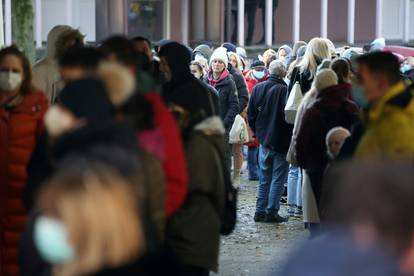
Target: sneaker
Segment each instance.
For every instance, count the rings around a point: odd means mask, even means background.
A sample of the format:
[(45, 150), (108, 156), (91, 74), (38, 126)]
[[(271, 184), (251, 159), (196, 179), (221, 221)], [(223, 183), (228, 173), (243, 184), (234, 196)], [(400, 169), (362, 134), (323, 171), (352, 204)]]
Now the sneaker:
[(280, 204), (285, 205), (287, 204), (287, 198), (283, 196), (280, 201)]
[(259, 213), (255, 213), (254, 217), (254, 221), (257, 222), (264, 222), (266, 217), (264, 214)]
[(266, 215), (265, 220), (264, 222), (269, 223), (279, 223), (288, 222), (288, 218), (280, 216), (281, 215), (278, 214), (274, 215)]
[(295, 214), (295, 205), (289, 205), (287, 211), (290, 217), (293, 217)]

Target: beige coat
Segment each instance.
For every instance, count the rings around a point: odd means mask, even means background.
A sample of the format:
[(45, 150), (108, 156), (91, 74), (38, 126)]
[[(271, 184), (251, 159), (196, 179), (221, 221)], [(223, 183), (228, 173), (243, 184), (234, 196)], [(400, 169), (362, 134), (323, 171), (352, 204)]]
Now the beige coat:
[(65, 32), (72, 29), (71, 27), (63, 25), (56, 26), (49, 32), (47, 40), (47, 47), (46, 54), (43, 59), (42, 59), (33, 66), (33, 85), (40, 90), (45, 92), (46, 96), (48, 97), (49, 103), (54, 103), (56, 97), (58, 92), (63, 88), (64, 84), (61, 78), (59, 70), (58, 63), (56, 59), (56, 43), (60, 35)]

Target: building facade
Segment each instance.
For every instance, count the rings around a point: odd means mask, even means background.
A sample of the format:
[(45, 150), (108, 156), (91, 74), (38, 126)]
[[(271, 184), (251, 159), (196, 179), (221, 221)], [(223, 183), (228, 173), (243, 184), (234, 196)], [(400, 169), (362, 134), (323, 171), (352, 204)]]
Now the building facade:
[[(187, 43), (205, 41), (221, 42), (230, 40), (230, 35), (237, 22), (238, 37), (237, 43), (243, 45), (248, 23), (244, 15), (244, 0), (33, 0), (35, 15), (35, 30), (36, 44), (39, 48), (46, 41), (47, 33), (54, 25), (65, 24), (78, 28), (87, 35), (87, 40), (93, 42), (99, 41), (111, 34), (122, 33), (130, 36), (145, 35), (155, 41), (165, 38)], [(298, 40), (308, 40), (316, 36), (329, 37), (334, 41), (352, 44), (370, 41), (377, 37), (384, 37), (388, 40), (406, 44), (414, 39), (414, 0), (279, 0), (279, 5), (275, 12), (266, 10), (267, 16), (265, 25), (269, 32), (266, 37), (266, 45), (289, 43)], [(7, 13), (14, 0), (2, 0), (4, 6), (5, 34), (6, 44), (10, 42), (9, 32), (12, 27)], [(255, 29), (253, 41), (259, 41), (263, 34), (262, 11), (257, 8)], [(264, 0), (270, 8), (273, 0)], [(273, 40), (271, 32), (276, 33)], [(233, 3), (233, 14), (230, 10)], [(275, 19), (273, 25), (271, 18)]]

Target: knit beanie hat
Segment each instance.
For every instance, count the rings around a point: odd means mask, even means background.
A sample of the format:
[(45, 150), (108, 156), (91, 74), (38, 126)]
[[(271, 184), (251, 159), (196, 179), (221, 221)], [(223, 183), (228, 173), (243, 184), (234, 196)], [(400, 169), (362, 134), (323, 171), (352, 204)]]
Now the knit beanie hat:
[(209, 65), (211, 66), (212, 62), (215, 60), (221, 60), (225, 65), (227, 69), (228, 62), (227, 49), (223, 47), (218, 47), (213, 53), (211, 56)]
[(193, 54), (193, 58), (194, 60), (196, 56), (199, 55), (203, 56), (206, 60), (209, 60), (212, 53), (212, 49), (206, 44), (201, 44), (194, 49)]
[(317, 73), (314, 81), (314, 85), (318, 92), (320, 92), (327, 88), (338, 84), (338, 78), (336, 74), (333, 70), (329, 69), (322, 69)]
[(229, 42), (225, 42), (227, 43), (223, 43), (222, 46), (222, 47), (226, 48), (228, 52), (230, 52), (237, 53), (237, 49), (235, 45)]
[(256, 60), (252, 62), (251, 67), (251, 68), (260, 67), (265, 67), (265, 66), (264, 62), (259, 60)]

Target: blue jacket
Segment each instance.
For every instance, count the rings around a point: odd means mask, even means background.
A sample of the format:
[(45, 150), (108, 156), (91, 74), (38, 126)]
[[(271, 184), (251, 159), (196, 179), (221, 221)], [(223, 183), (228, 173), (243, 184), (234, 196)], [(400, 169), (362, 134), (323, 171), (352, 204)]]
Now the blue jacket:
[(270, 75), (268, 79), (265, 81), (256, 85), (252, 92), (248, 109), (248, 120), (251, 127), (262, 146), (282, 154), (286, 154), (289, 148), (293, 129), (293, 125), (288, 124), (285, 122), (284, 111), (288, 95), (288, 88), (285, 82), (273, 75)]

